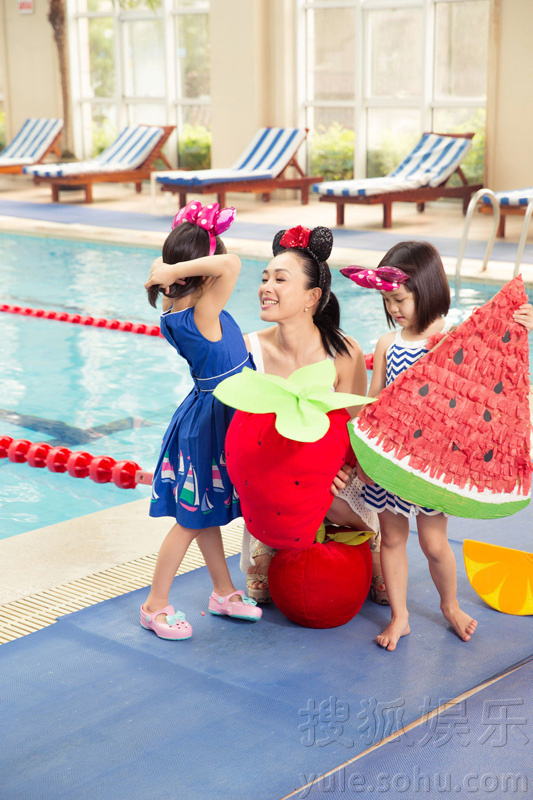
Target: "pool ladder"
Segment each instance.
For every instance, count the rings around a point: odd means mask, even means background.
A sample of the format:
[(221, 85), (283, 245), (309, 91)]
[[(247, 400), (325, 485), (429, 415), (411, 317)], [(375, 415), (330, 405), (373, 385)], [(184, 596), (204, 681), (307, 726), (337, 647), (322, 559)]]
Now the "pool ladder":
[[(485, 272), (494, 245), (500, 220), (500, 201), (493, 191), (489, 189), (482, 188), (473, 195), (468, 206), (463, 232), (457, 259), (455, 274), (455, 289), (457, 297), (460, 290), (460, 283), (461, 279), (460, 272), (465, 251), (472, 217), (477, 204), (484, 196), (489, 198), (493, 208), (493, 224), (490, 236), (487, 243), (481, 271)], [(514, 268), (513, 277), (518, 274), (527, 238), (528, 227), (533, 213), (533, 200), (530, 200), (527, 206), (521, 234), (518, 246)]]

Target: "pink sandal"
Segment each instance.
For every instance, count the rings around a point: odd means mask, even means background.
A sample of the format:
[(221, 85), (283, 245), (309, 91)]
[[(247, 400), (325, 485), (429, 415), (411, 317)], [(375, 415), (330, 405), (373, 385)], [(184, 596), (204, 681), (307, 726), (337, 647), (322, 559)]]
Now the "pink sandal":
[[(158, 637), (169, 640), (176, 640), (187, 639), (191, 637), (193, 630), (191, 625), (185, 620), (185, 616), (181, 611), (175, 612), (174, 606), (168, 606), (154, 613), (147, 613), (141, 605), (140, 622), (141, 626), (148, 630), (152, 630)], [(156, 619), (161, 613), (166, 615), (166, 621)]]
[[(258, 608), (255, 600), (246, 597), (243, 590), (231, 592), (228, 596), (223, 597), (213, 592), (209, 599), (208, 611), (215, 615), (227, 615), (231, 617), (253, 621), (258, 621), (262, 615), (262, 610)], [(243, 601), (237, 601), (231, 602), (230, 598), (236, 595), (240, 595)]]

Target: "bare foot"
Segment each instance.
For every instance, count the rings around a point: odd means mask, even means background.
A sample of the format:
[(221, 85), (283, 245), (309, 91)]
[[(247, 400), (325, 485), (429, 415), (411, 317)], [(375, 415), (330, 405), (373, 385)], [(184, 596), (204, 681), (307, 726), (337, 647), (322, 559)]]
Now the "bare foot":
[(477, 626), (477, 620), (473, 619), (465, 612), (461, 610), (458, 603), (450, 608), (441, 607), (441, 610), (445, 618), (454, 629), (459, 637), (464, 641), (469, 641)]
[(384, 631), (379, 635), (376, 638), (377, 643), (388, 650), (391, 651), (395, 650), (398, 641), (401, 637), (410, 633), (410, 628), (408, 622), (408, 616), (403, 617), (393, 618)]

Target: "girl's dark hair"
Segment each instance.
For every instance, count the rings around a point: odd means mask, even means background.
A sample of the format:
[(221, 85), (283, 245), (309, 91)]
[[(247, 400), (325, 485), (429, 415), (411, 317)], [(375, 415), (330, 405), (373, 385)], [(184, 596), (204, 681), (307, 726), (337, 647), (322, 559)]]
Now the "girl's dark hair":
[[(441, 258), (434, 246), (427, 242), (408, 241), (399, 243), (390, 249), (383, 258), (378, 266), (392, 266), (400, 268), (410, 277), (403, 285), (408, 291), (413, 292), (417, 319), (416, 332), (421, 334), (433, 321), (442, 316), (446, 316), (450, 307), (450, 289)], [(389, 327), (394, 327), (394, 321), (383, 303)]]
[[(162, 251), (163, 262), (167, 264), (174, 264), (195, 259), (209, 255), (210, 243), (209, 234), (194, 223), (184, 222), (176, 226), (168, 236), (164, 243)], [(166, 294), (164, 289), (154, 285), (147, 289), (148, 297), (150, 304), (155, 307), (158, 295), (162, 293), (167, 297), (174, 299), (188, 295), (196, 291), (201, 285), (204, 280), (203, 276), (193, 276), (185, 279), (185, 284), (173, 283)], [(214, 254), (218, 255), (226, 253), (226, 248), (221, 239), (217, 236)]]
[(340, 307), (337, 298), (331, 291), (331, 273), (327, 263), (327, 259), (331, 253), (333, 242), (333, 236), (330, 228), (319, 227), (312, 229), (307, 247), (284, 247), (279, 243), (286, 231), (281, 231), (276, 234), (272, 247), (275, 256), (288, 251), (294, 254), (299, 260), (307, 279), (306, 289), (320, 288), (322, 293), (313, 316), (314, 323), (319, 330), (324, 349), (333, 357), (336, 353), (345, 354), (349, 352), (344, 335), (340, 327)]

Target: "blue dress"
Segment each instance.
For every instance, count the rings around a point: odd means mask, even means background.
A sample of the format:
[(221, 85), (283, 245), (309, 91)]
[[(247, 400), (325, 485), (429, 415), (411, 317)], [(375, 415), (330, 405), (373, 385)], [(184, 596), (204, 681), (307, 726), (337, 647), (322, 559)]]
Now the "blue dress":
[(212, 391), (223, 379), (241, 371), (244, 366), (254, 368), (239, 327), (230, 314), (223, 310), (220, 315), (222, 338), (215, 342), (207, 340), (196, 327), (193, 307), (179, 312), (166, 312), (161, 315), (161, 332), (167, 340), (188, 363), (195, 386), (175, 412), (163, 439), (160, 456), (154, 473), (150, 516), (173, 516), (181, 526), (194, 529), (223, 525), (241, 515), (239, 499), (227, 473), (224, 452), (225, 436), (234, 411), (213, 397)]
[[(387, 350), (386, 355), (386, 383), (387, 387), (400, 374), (429, 352), (426, 346), (428, 340), (404, 340), (401, 329), (396, 332), (394, 340)], [(416, 505), (404, 500), (391, 492), (376, 484), (370, 485), (364, 485), (364, 500), (367, 507), (379, 513), (386, 509), (398, 514), (408, 517), (413, 514), (423, 513), (430, 516), (437, 515), (439, 511)], [(447, 333), (451, 326), (451, 320), (445, 319), (441, 333)]]

